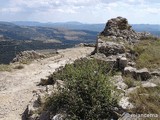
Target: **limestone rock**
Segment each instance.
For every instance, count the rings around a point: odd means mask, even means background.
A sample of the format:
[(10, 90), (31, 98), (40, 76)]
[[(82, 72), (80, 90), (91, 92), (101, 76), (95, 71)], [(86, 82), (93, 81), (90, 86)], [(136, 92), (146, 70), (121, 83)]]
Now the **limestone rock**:
[(95, 44), (91, 43), (90, 44), (88, 43), (81, 43), (77, 45), (74, 46), (77, 47), (95, 47)]
[(140, 38), (144, 38), (144, 39), (151, 36), (151, 34), (146, 32), (136, 32), (133, 30), (131, 25), (129, 24), (127, 19), (122, 17), (116, 17), (118, 18), (114, 18), (109, 20), (108, 21), (106, 24), (105, 28), (101, 33), (101, 35), (105, 36), (108, 40), (117, 41), (121, 40), (126, 41), (130, 43), (134, 43), (139, 41), (138, 40), (142, 39)]
[(121, 75), (116, 75), (112, 77), (111, 80), (117, 88), (118, 89), (123, 90), (123, 91), (129, 87), (122, 81), (124, 81)]
[(134, 76), (136, 75), (136, 71), (137, 69), (130, 66), (129, 67), (125, 67), (124, 69), (124, 73), (125, 75)]
[(138, 70), (135, 68), (128, 66), (130, 67), (125, 67), (124, 70), (124, 74), (127, 75), (134, 77), (135, 79), (144, 81), (150, 78), (151, 76), (151, 75), (147, 68), (145, 68)]
[(142, 86), (145, 87), (156, 87), (157, 85), (153, 83), (149, 82), (145, 82), (147, 83), (143, 83)]
[(131, 26), (131, 25), (128, 24), (128, 20), (126, 18), (120, 17), (116, 17), (118, 18), (114, 18), (109, 20), (108, 21), (106, 24), (106, 26), (104, 30), (101, 34), (102, 35), (107, 37), (113, 40), (113, 38), (117, 40), (120, 39), (121, 39), (132, 42), (137, 40), (140, 39), (140, 38), (139, 34), (134, 31)]
[(123, 45), (116, 43), (112, 42), (108, 42), (104, 41), (99, 43), (98, 42), (97, 51), (100, 53), (102, 53), (106, 55), (107, 56), (111, 55), (115, 55), (125, 53), (125, 47)]
[(63, 117), (66, 117), (62, 114), (55, 114), (57, 115), (53, 116), (52, 120), (64, 120), (65, 118)]
[(136, 73), (136, 78), (139, 79), (140, 78), (142, 80), (146, 80), (150, 78), (151, 76), (151, 75), (147, 68), (142, 68), (144, 69), (137, 70)]
[(156, 71), (151, 72), (151, 75), (158, 76), (160, 76), (160, 71), (156, 70)]
[(119, 102), (118, 104), (124, 109), (131, 109), (135, 107), (133, 106), (132, 103), (129, 102), (129, 97), (122, 97)]
[(12, 62), (22, 62), (28, 60), (32, 60), (41, 58), (45, 58), (46, 56), (37, 52), (33, 50), (31, 51), (25, 51), (21, 52), (18, 54), (16, 56), (13, 60)]
[(123, 69), (126, 67), (127, 67), (128, 63), (128, 61), (126, 57), (118, 57), (117, 60), (118, 68)]
[(120, 120), (133, 120), (138, 119), (133, 117), (132, 116), (132, 115), (128, 113), (124, 112), (126, 113), (123, 113), (121, 117), (117, 119)]

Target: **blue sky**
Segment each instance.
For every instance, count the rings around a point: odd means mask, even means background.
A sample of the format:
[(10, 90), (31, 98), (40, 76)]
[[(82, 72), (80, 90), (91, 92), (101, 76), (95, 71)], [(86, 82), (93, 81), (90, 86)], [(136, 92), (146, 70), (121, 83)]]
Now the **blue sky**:
[(59, 22), (74, 21), (78, 21), (84, 23), (103, 23), (107, 22), (108, 19), (113, 18), (119, 16), (125, 17), (128, 19), (129, 23), (140, 24), (142, 23), (147, 24), (160, 24), (160, 0), (0, 0), (0, 21), (29, 21), (50, 22)]

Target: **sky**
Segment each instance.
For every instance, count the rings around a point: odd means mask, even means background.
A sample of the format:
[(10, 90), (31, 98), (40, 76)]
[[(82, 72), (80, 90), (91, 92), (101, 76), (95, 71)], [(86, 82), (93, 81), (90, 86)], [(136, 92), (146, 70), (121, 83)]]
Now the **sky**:
[(50, 22), (59, 22), (76, 21), (84, 23), (106, 23), (109, 19), (114, 18), (120, 16), (124, 17), (128, 19), (129, 23), (134, 24), (160, 24), (160, 0), (0, 0), (0, 21), (29, 21)]

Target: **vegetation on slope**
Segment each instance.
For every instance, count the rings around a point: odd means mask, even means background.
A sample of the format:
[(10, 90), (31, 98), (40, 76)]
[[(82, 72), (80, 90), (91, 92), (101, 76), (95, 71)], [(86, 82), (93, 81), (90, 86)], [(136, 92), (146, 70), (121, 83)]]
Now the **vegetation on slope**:
[(114, 111), (114, 107), (118, 106), (117, 103), (117, 97), (118, 99), (116, 92), (113, 92), (114, 90), (112, 85), (109, 80), (109, 75), (111, 71), (111, 69), (104, 61), (92, 60), (82, 59), (84, 60), (79, 60), (74, 63), (75, 64), (66, 65), (64, 69), (60, 70), (52, 75), (51, 77), (50, 75), (50, 80), (55, 80), (59, 79), (65, 81), (65, 85), (64, 88), (59, 88), (57, 93), (53, 94), (52, 97), (48, 98), (45, 106), (44, 109), (50, 110), (53, 114), (58, 113), (64, 112), (67, 114), (67, 118), (70, 119), (79, 119), (91, 120), (96, 119), (94, 120), (101, 119), (111, 119), (113, 116), (116, 117), (116, 115)]
[(144, 40), (140, 41), (137, 45), (134, 46), (134, 51), (136, 52), (137, 56), (136, 61), (136, 65), (138, 68), (142, 68), (146, 67), (150, 69), (155, 68), (159, 68), (160, 66), (160, 39), (157, 40), (153, 39), (151, 40)]
[(0, 64), (0, 71), (11, 71), (11, 66), (10, 65)]
[(132, 93), (130, 93), (129, 98), (130, 96), (130, 101), (132, 102), (135, 107), (131, 110), (133, 112), (131, 113), (142, 114), (160, 114), (160, 106), (159, 108), (160, 102), (160, 97), (159, 93), (160, 89), (160, 86), (154, 87), (150, 87), (146, 88), (141, 86), (141, 87), (137, 89)]

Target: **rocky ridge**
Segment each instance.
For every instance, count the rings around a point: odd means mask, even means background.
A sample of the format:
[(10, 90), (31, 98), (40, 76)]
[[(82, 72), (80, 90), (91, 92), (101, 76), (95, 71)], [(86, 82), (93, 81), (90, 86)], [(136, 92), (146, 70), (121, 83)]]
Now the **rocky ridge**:
[(142, 32), (140, 33), (139, 31), (139, 33), (134, 31), (132, 28), (131, 24), (130, 26), (127, 19), (122, 17), (116, 17), (118, 18), (114, 18), (109, 20), (108, 21), (106, 24), (105, 28), (101, 33), (100, 35), (102, 35), (111, 40), (115, 41), (120, 40), (127, 41), (133, 43), (138, 41), (136, 40), (139, 40), (141, 38), (151, 36), (151, 34), (150, 33)]
[(23, 51), (17, 54), (16, 57), (11, 61), (14, 62), (21, 62), (29, 60), (33, 60), (47, 57), (45, 55), (37, 52), (33, 50), (31, 51)]
[[(140, 79), (141, 81), (141, 85), (144, 87), (155, 87), (158, 85), (151, 82), (152, 78), (160, 76), (158, 71), (151, 72), (146, 68), (137, 69), (135, 66), (136, 63), (134, 62), (132, 58), (136, 57), (130, 53), (130, 52), (126, 50), (125, 43), (129, 44), (133, 44), (140, 41), (142, 37), (143, 38), (152, 36), (148, 33), (139, 33), (135, 32), (129, 24), (126, 18), (118, 17), (108, 21), (105, 28), (101, 33), (97, 40), (97, 42), (96, 47), (94, 53), (88, 59), (92, 58), (99, 59), (105, 61), (114, 68), (118, 69), (122, 73), (120, 75), (116, 75), (109, 79), (111, 79), (111, 80), (117, 88), (118, 89), (124, 92), (121, 96), (122, 96), (119, 102), (119, 106), (121, 106), (124, 111), (135, 107), (133, 105), (129, 100), (128, 94), (132, 93), (135, 90), (141, 86), (130, 87), (124, 82), (123, 76), (131, 76), (135, 81)], [(42, 79), (40, 83), (44, 86), (46, 87), (46, 89), (41, 91), (42, 92), (36, 92), (36, 94), (33, 99), (28, 106), (24, 114), (26, 119), (29, 120), (63, 120), (65, 115), (65, 113), (61, 114), (58, 113), (54, 115), (51, 115), (47, 112), (43, 112), (39, 115), (34, 113), (37, 113), (37, 110), (41, 108), (41, 105), (37, 104), (37, 102), (43, 104), (44, 102), (44, 96), (46, 95), (50, 96), (53, 91), (55, 92), (58, 85), (62, 86), (63, 88), (63, 81), (59, 80), (58, 80), (54, 83), (50, 84), (50, 83), (49, 79)], [(123, 120), (126, 118), (130, 117), (130, 113), (123, 113), (119, 119), (119, 120)], [(105, 40), (101, 38), (101, 36), (105, 37)], [(83, 43), (82, 46), (84, 46)]]

